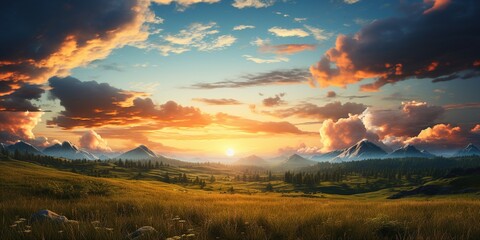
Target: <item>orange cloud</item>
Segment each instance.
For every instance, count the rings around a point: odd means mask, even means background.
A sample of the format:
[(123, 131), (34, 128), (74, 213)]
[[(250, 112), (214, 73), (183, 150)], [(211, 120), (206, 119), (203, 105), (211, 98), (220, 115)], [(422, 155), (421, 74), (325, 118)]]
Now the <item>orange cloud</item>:
[(426, 14), (432, 13), (432, 12), (445, 9), (451, 2), (451, 0), (424, 0), (425, 3), (432, 3), (433, 1), (433, 6), (430, 8), (424, 11), (423, 13)]
[(20, 139), (25, 140), (34, 140), (35, 137), (32, 131), (35, 126), (41, 121), (41, 116), (45, 113), (41, 112), (30, 112), (0, 112), (0, 141), (5, 142), (12, 143)]
[[(343, 87), (369, 79), (374, 79), (374, 83), (364, 84), (359, 87), (363, 91), (376, 91), (384, 85), (414, 78), (420, 79), (431, 78), (436, 82), (457, 79), (465, 79), (478, 76), (478, 70), (474, 64), (478, 59), (479, 47), (476, 43), (479, 36), (477, 29), (478, 16), (469, 10), (478, 8), (478, 2), (459, 3), (451, 4), (446, 0), (436, 0), (432, 8), (425, 13), (435, 12), (435, 14), (423, 14), (419, 11), (411, 11), (404, 17), (390, 18), (373, 21), (352, 36), (340, 35), (336, 38), (335, 46), (326, 51), (319, 62), (310, 67), (310, 73), (320, 87), (336, 86)], [(467, 13), (461, 18), (454, 17), (460, 12)], [(451, 35), (460, 36), (461, 39), (450, 38)]]
[(319, 131), (320, 133), (320, 139), (323, 147), (322, 148), (323, 151), (329, 151), (346, 148), (352, 145), (362, 139), (367, 137), (367, 130), (358, 115), (351, 115), (347, 118), (342, 118), (337, 121), (330, 119), (324, 121)]
[(106, 140), (104, 139), (97, 133), (93, 130), (89, 130), (82, 135), (79, 140), (80, 146), (81, 147), (90, 151), (103, 152), (109, 152), (112, 150), (111, 149), (108, 145)]
[(476, 124), (471, 130), (471, 132), (476, 134), (480, 134), (480, 124)]
[(224, 99), (226, 98), (221, 99), (217, 99), (199, 98), (194, 98), (191, 100), (207, 104), (208, 105), (239, 105), (244, 104), (235, 99)]
[(406, 140), (406, 143), (417, 145), (424, 147), (436, 148), (441, 149), (447, 149), (453, 147), (461, 147), (465, 145), (467, 141), (465, 135), (460, 127), (455, 127), (449, 124), (438, 124), (431, 127), (429, 127), (423, 130), (415, 137)]
[(316, 46), (317, 45), (311, 44), (287, 44), (275, 45), (265, 44), (260, 46), (259, 50), (262, 52), (266, 53), (283, 54), (292, 54), (304, 51), (311, 51), (315, 50)]

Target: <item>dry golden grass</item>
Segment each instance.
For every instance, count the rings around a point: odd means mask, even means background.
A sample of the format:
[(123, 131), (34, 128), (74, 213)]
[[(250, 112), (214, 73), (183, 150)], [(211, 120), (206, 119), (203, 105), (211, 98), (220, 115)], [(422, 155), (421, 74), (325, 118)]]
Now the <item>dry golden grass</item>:
[[(290, 198), (273, 193), (262, 193), (253, 195), (235, 194), (225, 194), (185, 189), (180, 186), (151, 181), (137, 181), (113, 179), (98, 179), (54, 170), (16, 161), (0, 161), (1, 196), (0, 201), (0, 236), (5, 239), (124, 239), (127, 234), (144, 225), (153, 226), (159, 232), (149, 238), (159, 239), (190, 234), (194, 234), (194, 239), (402, 239), (480, 239), (480, 200), (472, 198), (462, 198), (391, 200), (378, 199), (370, 200)], [(32, 182), (40, 183), (49, 181), (52, 185), (59, 184), (63, 186), (77, 184), (82, 189), (90, 189), (93, 182), (114, 189), (109, 192), (87, 192), (71, 199), (51, 198), (41, 192), (32, 194)], [(39, 209), (49, 209), (72, 219), (80, 221), (79, 225), (34, 224), (28, 229), (25, 222), (9, 227), (20, 218), (27, 218)]]

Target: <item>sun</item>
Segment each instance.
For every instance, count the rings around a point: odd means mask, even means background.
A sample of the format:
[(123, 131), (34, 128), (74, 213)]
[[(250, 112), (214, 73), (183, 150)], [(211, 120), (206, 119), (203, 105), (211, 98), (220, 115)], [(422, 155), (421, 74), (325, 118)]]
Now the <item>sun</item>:
[(235, 155), (235, 150), (231, 148), (228, 148), (225, 153), (226, 153), (227, 156), (231, 157)]

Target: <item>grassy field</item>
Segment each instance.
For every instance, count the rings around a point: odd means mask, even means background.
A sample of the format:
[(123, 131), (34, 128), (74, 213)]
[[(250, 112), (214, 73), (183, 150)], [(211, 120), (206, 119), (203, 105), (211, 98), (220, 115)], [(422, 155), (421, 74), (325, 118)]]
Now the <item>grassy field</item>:
[[(367, 193), (351, 195), (312, 194), (294, 193), (267, 193), (260, 191), (255, 191), (236, 193), (222, 193), (214, 183), (211, 190), (203, 190), (150, 180), (132, 180), (117, 178), (96, 178), (13, 160), (0, 160), (0, 233), (1, 239), (125, 239), (128, 234), (145, 225), (152, 226), (159, 232), (147, 239), (163, 239), (177, 237), (185, 239), (478, 239), (480, 235), (480, 197), (476, 194), (468, 194), (430, 198), (413, 198), (397, 200), (386, 200), (392, 190), (388, 189)], [(31, 214), (42, 209), (48, 209), (80, 222), (77, 224), (27, 223)], [(244, 186), (233, 186), (239, 189), (256, 189), (245, 185), (257, 183), (243, 183)], [(209, 175), (209, 171), (201, 174)]]

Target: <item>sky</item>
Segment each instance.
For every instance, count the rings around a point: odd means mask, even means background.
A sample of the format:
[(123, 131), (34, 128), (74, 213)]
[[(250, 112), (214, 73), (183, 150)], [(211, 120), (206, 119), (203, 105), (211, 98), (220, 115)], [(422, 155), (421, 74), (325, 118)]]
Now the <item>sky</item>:
[(365, 138), (388, 150), (411, 144), (435, 153), (443, 153), (462, 148), (469, 143), (480, 145), (480, 98), (478, 94), (480, 74), (480, 2), (472, 0), (404, 0), (400, 1), (350, 0), (131, 0), (13, 1), (1, 2), (0, 75), (0, 142), (10, 144), (21, 139), (41, 148), (67, 140), (88, 151), (98, 154), (112, 154), (128, 150), (142, 144), (166, 156), (197, 160), (221, 159), (251, 155), (270, 156), (297, 153), (311, 155), (345, 148)]

